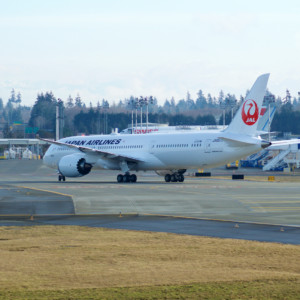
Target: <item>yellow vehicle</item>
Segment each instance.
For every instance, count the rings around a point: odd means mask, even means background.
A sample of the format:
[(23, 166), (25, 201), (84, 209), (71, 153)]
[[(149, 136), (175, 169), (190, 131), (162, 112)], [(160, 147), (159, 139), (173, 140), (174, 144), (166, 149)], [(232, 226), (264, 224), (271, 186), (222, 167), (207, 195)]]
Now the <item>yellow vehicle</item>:
[(239, 161), (237, 159), (235, 162), (229, 163), (226, 165), (226, 169), (238, 169), (239, 165)]

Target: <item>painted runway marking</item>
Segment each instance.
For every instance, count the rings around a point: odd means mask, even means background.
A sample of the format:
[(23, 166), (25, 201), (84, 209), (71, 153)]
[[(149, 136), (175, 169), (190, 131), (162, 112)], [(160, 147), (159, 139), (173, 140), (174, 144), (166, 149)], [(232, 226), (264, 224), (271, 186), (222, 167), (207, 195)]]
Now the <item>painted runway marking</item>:
[[(0, 215), (0, 217), (26, 217), (30, 218), (31, 216), (36, 217), (46, 217), (50, 216), (48, 217), (57, 216), (78, 216), (75, 214), (7, 214), (3, 215), (4, 214)], [(2, 219), (1, 221), (3, 221)], [(6, 221), (5, 219), (4, 221)]]
[(59, 192), (46, 190), (36, 188), (30, 187), (20, 186), (16, 186), (19, 188), (29, 189), (32, 190), (45, 192), (49, 193), (56, 194), (69, 197), (72, 197), (72, 195), (64, 194)]

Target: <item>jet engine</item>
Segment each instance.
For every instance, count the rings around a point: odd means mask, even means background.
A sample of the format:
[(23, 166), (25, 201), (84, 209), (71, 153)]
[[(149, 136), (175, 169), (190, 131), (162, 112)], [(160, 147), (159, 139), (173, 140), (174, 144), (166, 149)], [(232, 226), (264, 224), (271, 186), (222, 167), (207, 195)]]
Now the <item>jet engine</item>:
[(92, 165), (86, 162), (86, 160), (82, 155), (74, 154), (70, 154), (72, 155), (68, 155), (61, 158), (58, 164), (58, 169), (60, 173), (64, 176), (69, 177), (81, 177), (88, 174), (91, 171)]

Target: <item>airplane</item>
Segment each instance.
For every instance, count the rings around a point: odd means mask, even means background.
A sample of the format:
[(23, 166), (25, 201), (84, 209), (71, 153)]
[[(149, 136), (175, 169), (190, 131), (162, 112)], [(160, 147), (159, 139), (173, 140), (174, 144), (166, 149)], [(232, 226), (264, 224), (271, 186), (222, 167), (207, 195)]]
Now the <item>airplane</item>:
[(90, 173), (92, 169), (122, 170), (117, 176), (117, 183), (137, 182), (137, 176), (133, 172), (153, 170), (159, 175), (163, 175), (166, 182), (184, 182), (184, 174), (187, 169), (209, 168), (225, 164), (250, 155), (259, 151), (263, 148), (287, 144), (300, 143), (300, 140), (293, 140), (272, 142), (261, 139), (257, 126), (267, 85), (269, 74), (264, 74), (258, 77), (228, 127), (223, 131), (212, 132), (208, 131), (132, 135), (134, 134), (78, 136), (63, 138), (57, 141), (41, 139), (52, 144), (46, 152), (43, 158), (44, 163), (48, 166), (58, 170), (58, 181), (65, 181), (67, 177), (81, 177)]

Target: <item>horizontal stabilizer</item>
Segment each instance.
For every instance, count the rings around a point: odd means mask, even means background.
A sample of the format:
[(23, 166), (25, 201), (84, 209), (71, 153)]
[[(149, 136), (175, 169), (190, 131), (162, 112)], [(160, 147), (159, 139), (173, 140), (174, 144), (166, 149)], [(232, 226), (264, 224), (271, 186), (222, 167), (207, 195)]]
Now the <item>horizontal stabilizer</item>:
[(300, 139), (291, 139), (289, 140), (285, 140), (275, 141), (271, 141), (271, 145), (268, 148), (268, 149), (277, 148), (281, 146), (288, 146), (294, 144), (300, 144)]
[(254, 137), (246, 136), (246, 135), (244, 136), (236, 134), (229, 134), (229, 133), (223, 136), (220, 136), (219, 138), (225, 141), (232, 142), (239, 144), (248, 145), (254, 145), (259, 144), (261, 143), (261, 139)]

